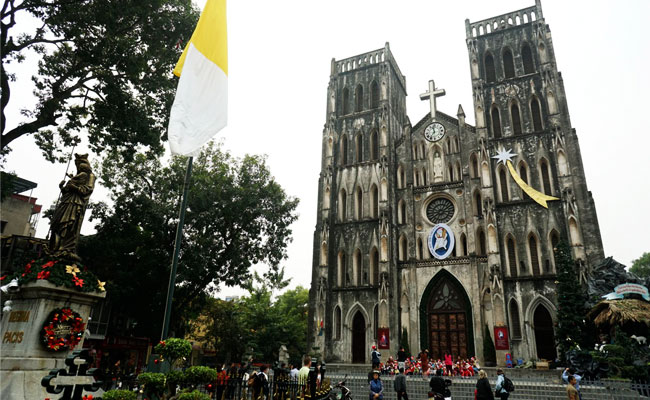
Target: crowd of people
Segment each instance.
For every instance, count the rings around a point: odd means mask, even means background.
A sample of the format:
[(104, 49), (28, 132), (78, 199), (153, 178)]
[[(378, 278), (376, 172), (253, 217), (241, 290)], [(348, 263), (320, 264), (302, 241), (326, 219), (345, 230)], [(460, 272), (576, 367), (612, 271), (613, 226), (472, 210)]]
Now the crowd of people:
[(405, 375), (436, 375), (439, 370), (442, 376), (457, 376), (467, 378), (472, 377), (477, 374), (480, 369), (479, 361), (474, 357), (468, 359), (457, 356), (455, 359), (451, 354), (445, 354), (443, 358), (431, 359), (426, 349), (419, 353), (417, 357), (408, 355), (402, 347), (398, 352), (396, 358), (390, 357), (385, 363), (381, 362), (379, 353), (374, 345), (370, 356), (373, 360), (373, 369), (378, 371), (383, 375), (396, 375), (401, 367)]

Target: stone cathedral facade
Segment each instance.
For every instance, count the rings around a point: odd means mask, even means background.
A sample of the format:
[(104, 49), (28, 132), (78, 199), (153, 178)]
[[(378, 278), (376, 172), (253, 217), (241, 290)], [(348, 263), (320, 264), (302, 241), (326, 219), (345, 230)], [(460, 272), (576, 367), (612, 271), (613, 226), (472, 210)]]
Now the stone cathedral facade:
[[(550, 31), (538, 1), (534, 6), (477, 22), (465, 20), (476, 126), (467, 125), (463, 108), (459, 106), (455, 117), (435, 109), (435, 97), (445, 93), (430, 82), (429, 91), (420, 97), (432, 103), (431, 112), (412, 125), (405, 108), (406, 81), (388, 46), (343, 60), (332, 60), (323, 141), (310, 301), (310, 345), (319, 348), (326, 362), (369, 363), (369, 347), (375, 343), (388, 354), (396, 355), (402, 335), (406, 335), (412, 354), (426, 348), (434, 359), (448, 353), (461, 357), (482, 356), (484, 333), (507, 332), (507, 349), (497, 350), (497, 362), (502, 365), (508, 352), (516, 359), (552, 359), (557, 356), (553, 337), (557, 311), (553, 246), (562, 239), (570, 245), (583, 280), (590, 266), (604, 258), (595, 206), (585, 180), (577, 134), (571, 123), (562, 78), (557, 68)], [(447, 258), (435, 258), (430, 248), (430, 232), (442, 222), (455, 237)], [(526, 185), (543, 195), (555, 197), (544, 208), (522, 189)], [(492, 157), (505, 149), (515, 154), (507, 164)]]

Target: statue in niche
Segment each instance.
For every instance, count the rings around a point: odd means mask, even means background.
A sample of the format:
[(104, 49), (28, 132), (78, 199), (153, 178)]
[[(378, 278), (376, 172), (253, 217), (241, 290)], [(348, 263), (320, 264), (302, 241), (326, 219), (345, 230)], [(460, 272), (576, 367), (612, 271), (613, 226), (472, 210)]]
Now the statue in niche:
[(443, 175), (444, 171), (442, 158), (439, 152), (437, 151), (436, 150), (434, 157), (433, 166), (434, 182), (439, 182), (443, 181)]
[(495, 264), (490, 267), (491, 283), (491, 288), (493, 292), (499, 293), (502, 289), (501, 284), (501, 271), (499, 266)]
[(93, 192), (96, 178), (92, 171), (87, 154), (75, 154), (75, 163), (77, 170), (77, 174), (73, 176), (68, 173), (69, 180), (60, 182), (59, 187), (61, 191), (61, 196), (53, 215), (51, 225), (51, 231), (47, 250), (48, 254), (57, 257), (66, 257), (78, 261), (82, 261), (76, 253), (81, 227), (90, 196)]

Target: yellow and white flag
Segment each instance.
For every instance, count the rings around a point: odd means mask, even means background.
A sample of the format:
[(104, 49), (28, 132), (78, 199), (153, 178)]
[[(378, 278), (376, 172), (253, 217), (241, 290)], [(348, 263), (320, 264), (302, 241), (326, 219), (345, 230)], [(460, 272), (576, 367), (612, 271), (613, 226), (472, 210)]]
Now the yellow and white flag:
[(227, 80), (228, 70), (226, 10), (226, 0), (208, 0), (199, 19), (198, 23), (173, 72), (180, 77), (174, 102), (171, 109), (168, 130), (168, 138), (172, 155), (191, 155), (197, 151), (227, 124), (227, 109), (228, 87)]

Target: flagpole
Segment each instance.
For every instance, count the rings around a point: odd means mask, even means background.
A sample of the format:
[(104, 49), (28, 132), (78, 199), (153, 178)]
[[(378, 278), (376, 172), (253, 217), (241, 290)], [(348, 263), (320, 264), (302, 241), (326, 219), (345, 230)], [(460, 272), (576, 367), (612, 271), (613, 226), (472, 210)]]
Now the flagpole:
[(190, 181), (192, 169), (193, 157), (189, 157), (188, 159), (182, 197), (181, 206), (179, 213), (179, 220), (177, 228), (173, 257), (168, 289), (166, 306), (165, 310), (161, 340), (165, 340), (168, 336), (173, 297), (177, 270), (180, 247), (182, 240), (182, 235), (184, 223), (185, 213), (187, 206), (187, 197)]

